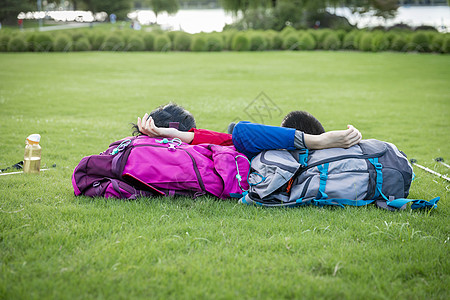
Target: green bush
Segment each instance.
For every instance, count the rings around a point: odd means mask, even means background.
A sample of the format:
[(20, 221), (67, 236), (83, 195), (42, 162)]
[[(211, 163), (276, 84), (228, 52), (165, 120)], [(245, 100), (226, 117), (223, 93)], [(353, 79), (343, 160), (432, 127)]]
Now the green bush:
[(154, 48), (155, 51), (163, 52), (170, 51), (172, 46), (172, 44), (170, 38), (165, 34), (160, 34), (162, 35), (158, 35), (155, 39)]
[(316, 46), (316, 42), (312, 35), (308, 32), (305, 33), (300, 36), (299, 41), (299, 49), (302, 50), (314, 50)]
[(135, 35), (137, 36), (132, 36), (128, 41), (126, 48), (127, 51), (144, 51), (145, 49), (145, 44), (143, 39), (141, 36)]
[(407, 41), (403, 34), (399, 33), (401, 34), (396, 34), (391, 44), (391, 50), (404, 52), (405, 51), (407, 50)]
[(442, 34), (437, 34), (433, 36), (433, 37), (430, 44), (430, 49), (431, 51), (439, 53), (442, 52), (442, 48), (444, 43), (444, 35)]
[(344, 36), (342, 46), (343, 49), (358, 49), (358, 43), (356, 42), (357, 32), (355, 31), (351, 31)]
[(206, 51), (208, 50), (208, 46), (207, 41), (203, 34), (197, 34), (195, 35), (194, 35), (193, 39), (192, 39), (190, 47), (191, 51), (199, 52), (202, 51)]
[(424, 32), (422, 31), (418, 31), (413, 34), (411, 38), (411, 46), (412, 50), (415, 50), (421, 52), (428, 52), (430, 51), (428, 35)]
[(396, 36), (396, 33), (391, 31), (391, 32), (384, 33), (385, 38), (389, 45), (389, 49), (392, 44), (392, 43)]
[(327, 34), (323, 42), (322, 43), (322, 48), (325, 50), (336, 50), (340, 49), (341, 45), (341, 42), (337, 34), (333, 32)]
[(15, 36), (8, 41), (7, 50), (10, 52), (23, 52), (28, 50), (27, 44), (23, 36)]
[(450, 53), (450, 35), (448, 34), (446, 34), (444, 38), (444, 41), (441, 49), (442, 53)]
[(77, 40), (74, 44), (74, 51), (87, 51), (91, 50), (91, 45), (88, 38), (86, 37), (85, 37)]
[(373, 34), (372, 43), (372, 51), (376, 52), (381, 51), (385, 51), (389, 49), (390, 47), (389, 39), (387, 35), (381, 32), (376, 32), (378, 33)]
[(74, 31), (70, 31), (69, 33), (72, 41), (74, 41), (74, 42), (86, 36), (86, 32), (83, 30), (72, 30)]
[(235, 51), (249, 51), (250, 49), (250, 41), (248, 37), (245, 33), (241, 32), (239, 32), (233, 37), (232, 44), (232, 50)]
[(222, 51), (224, 47), (224, 43), (222, 38), (219, 35), (215, 34), (210, 34), (206, 36), (207, 50), (210, 51)]
[(170, 31), (166, 33), (170, 40), (172, 45), (174, 44), (175, 37), (180, 33), (183, 33), (179, 31)]
[(10, 35), (8, 34), (0, 34), (0, 52), (4, 52), (7, 51), (8, 47), (8, 43), (10, 39)]
[(232, 50), (232, 44), (234, 37), (238, 32), (239, 31), (233, 30), (228, 30), (221, 33), (223, 39), (224, 47), (225, 50)]
[(253, 51), (263, 51), (267, 49), (267, 44), (265, 36), (261, 33), (252, 33), (250, 36), (250, 50)]
[(58, 51), (60, 52), (64, 51), (64, 52), (73, 50), (73, 43), (70, 37), (64, 34), (56, 37), (54, 41), (53, 48), (54, 51)]
[(296, 33), (297, 33), (296, 29), (290, 26), (287, 26), (283, 28), (280, 32), (280, 34), (283, 39), (289, 35)]
[(183, 32), (178, 32), (175, 36), (174, 38), (173, 45), (174, 50), (179, 51), (189, 51), (190, 49), (191, 41), (192, 39), (190, 34)]
[(361, 36), (359, 43), (359, 50), (364, 51), (372, 51), (372, 34), (367, 32)]
[(341, 40), (341, 44), (343, 42), (345, 35), (346, 37), (347, 32), (345, 30), (341, 29), (337, 30), (334, 32), (338, 35), (340, 42)]
[(106, 34), (102, 32), (101, 32), (89, 36), (89, 40), (92, 50), (102, 50), (102, 46), (106, 39)]
[[(319, 29), (321, 30), (316, 30), (317, 34), (317, 44), (319, 49), (324, 49), (325, 41), (330, 34), (334, 34), (334, 31), (333, 31), (329, 29)], [(339, 39), (336, 35), (336, 37), (339, 42)]]
[(27, 51), (31, 51), (31, 52), (35, 51), (34, 47), (35, 45), (34, 40), (36, 33), (34, 32), (29, 32), (25, 34), (24, 39), (24, 40), (27, 45)]
[(98, 50), (109, 51), (122, 51), (125, 47), (125, 43), (121, 36), (117, 34), (113, 33), (112, 33), (105, 39), (100, 49)]
[(279, 33), (275, 32), (272, 36), (272, 43), (271, 43), (273, 51), (274, 50), (281, 50), (283, 46), (283, 40), (282, 36)]
[(294, 33), (292, 33), (284, 37), (283, 42), (283, 49), (290, 50), (299, 50), (299, 45), (300, 45), (298, 33), (296, 32)]
[(145, 46), (145, 50), (149, 51), (153, 51), (154, 50), (155, 34), (151, 33), (146, 33), (143, 35), (143, 39)]
[(52, 50), (54, 41), (53, 37), (49, 33), (39, 32), (34, 35), (33, 40), (33, 45), (34, 51), (41, 52), (53, 51)]

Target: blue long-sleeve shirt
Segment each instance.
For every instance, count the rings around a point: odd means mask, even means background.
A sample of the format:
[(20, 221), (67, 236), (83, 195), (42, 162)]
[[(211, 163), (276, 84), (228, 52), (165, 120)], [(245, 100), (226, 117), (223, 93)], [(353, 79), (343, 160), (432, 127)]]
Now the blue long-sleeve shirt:
[(303, 133), (291, 128), (272, 126), (248, 122), (246, 121), (241, 121), (234, 127), (232, 135), (233, 143), (237, 150), (250, 158), (255, 156), (264, 150), (279, 149), (293, 150), (295, 149), (304, 147)]

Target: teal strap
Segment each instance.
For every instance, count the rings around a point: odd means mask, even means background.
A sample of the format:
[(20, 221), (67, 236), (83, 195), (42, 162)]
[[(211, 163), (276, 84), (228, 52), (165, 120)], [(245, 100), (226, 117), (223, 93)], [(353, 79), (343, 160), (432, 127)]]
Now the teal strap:
[(325, 192), (326, 184), (328, 177), (328, 171), (329, 163), (325, 163), (324, 165), (318, 165), (317, 167), (320, 173), (320, 182), (318, 194), (317, 193), (316, 199), (324, 199), (328, 198), (328, 196)]
[(334, 201), (332, 201), (336, 199), (313, 199), (312, 202), (314, 205), (322, 207), (323, 206), (338, 206), (342, 208), (344, 208), (344, 205), (340, 203)]
[(377, 176), (376, 177), (376, 183), (375, 194), (373, 200), (378, 199), (380, 195), (387, 201), (388, 201), (387, 197), (382, 193), (383, 177), (382, 170), (383, 167), (382, 164), (378, 162), (378, 158), (369, 158), (368, 161), (372, 163), (374, 166), (375, 167)]
[(299, 154), (299, 160), (298, 160), (300, 164), (304, 167), (308, 166), (307, 165), (307, 162), (309, 151), (308, 149), (303, 149), (301, 150), (305, 152)]
[(344, 205), (355, 206), (359, 207), (360, 206), (364, 206), (372, 203), (376, 200), (359, 200), (343, 199), (333, 198), (328, 200)]
[[(249, 185), (249, 187), (255, 186), (265, 181), (266, 179), (266, 177), (265, 177), (260, 174), (256, 172), (251, 173), (249, 172), (247, 177), (247, 181)], [(254, 174), (261, 177), (261, 180), (259, 182), (255, 183), (250, 183), (249, 178), (250, 174)]]
[(437, 197), (429, 201), (423, 200), (418, 200), (402, 198), (396, 199), (392, 201), (387, 201), (387, 205), (393, 207), (397, 208), (401, 208), (404, 205), (410, 202), (412, 202), (411, 209), (416, 209), (429, 208), (434, 209), (432, 208), (437, 208), (437, 203), (440, 199), (440, 197)]
[(230, 197), (233, 198), (235, 198), (239, 199), (243, 197), (243, 194), (237, 193), (230, 193)]

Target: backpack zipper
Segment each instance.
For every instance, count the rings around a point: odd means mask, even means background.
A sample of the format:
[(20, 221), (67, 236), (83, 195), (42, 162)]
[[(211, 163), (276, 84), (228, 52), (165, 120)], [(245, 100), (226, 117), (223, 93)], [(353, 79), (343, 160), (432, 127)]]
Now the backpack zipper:
[(339, 160), (352, 158), (359, 159), (365, 159), (379, 157), (386, 153), (387, 149), (386, 149), (381, 152), (373, 154), (350, 155), (344, 155), (331, 158), (323, 160), (307, 166), (308, 167), (300, 168), (299, 171), (300, 173), (304, 172), (304, 171), (317, 166), (320, 165), (331, 162), (337, 161)]

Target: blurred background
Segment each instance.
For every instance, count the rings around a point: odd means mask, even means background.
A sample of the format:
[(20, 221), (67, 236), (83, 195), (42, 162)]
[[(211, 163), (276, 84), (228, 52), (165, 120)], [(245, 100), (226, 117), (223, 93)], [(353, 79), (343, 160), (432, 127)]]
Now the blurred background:
[(279, 31), (288, 26), (298, 29), (317, 28), (347, 29), (356, 28), (407, 28), (430, 27), (441, 32), (448, 32), (450, 24), (450, 10), (447, 0), (63, 0), (59, 1), (43, 0), (1, 0), (0, 5), (0, 21), (3, 28), (13, 27), (22, 29), (35, 28), (42, 30), (51, 30), (47, 27), (61, 26), (74, 27), (91, 26), (107, 22), (137, 29), (151, 30), (156, 27), (165, 30), (179, 30), (192, 33), (220, 31), (232, 28), (240, 30), (267, 30), (271, 29)]

